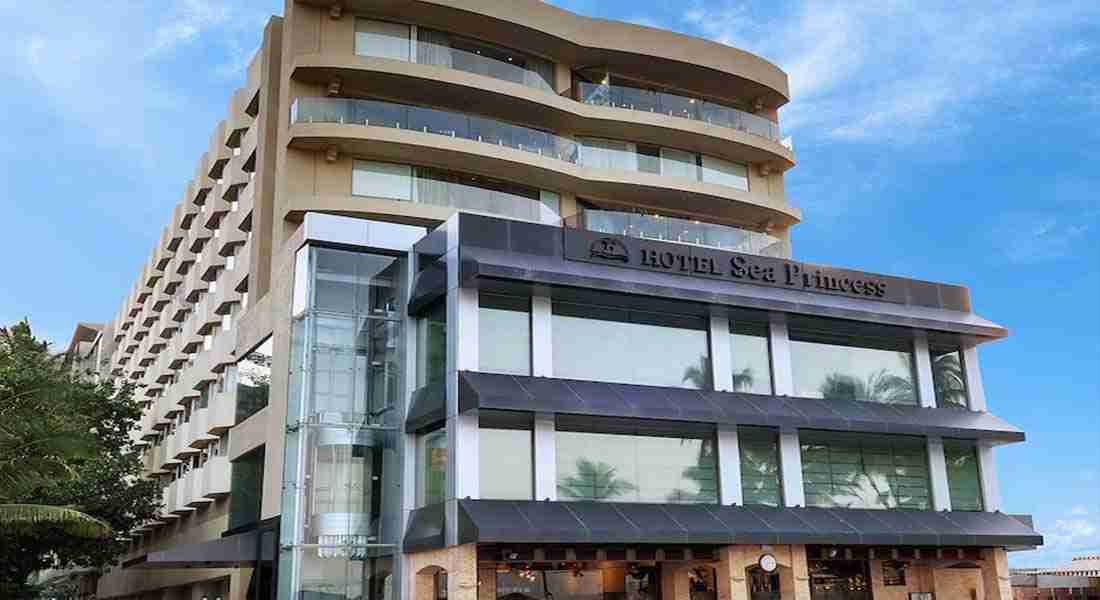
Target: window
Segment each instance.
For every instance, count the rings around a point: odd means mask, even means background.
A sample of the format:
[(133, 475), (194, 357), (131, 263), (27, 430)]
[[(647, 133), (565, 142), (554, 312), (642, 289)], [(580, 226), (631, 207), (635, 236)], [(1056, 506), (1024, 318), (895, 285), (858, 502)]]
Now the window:
[(355, 20), (355, 54), (362, 56), (368, 56), (408, 61), (410, 60), (410, 26), (402, 24), (359, 18)]
[(703, 182), (713, 183), (724, 185), (745, 191), (749, 191), (748, 167), (744, 164), (731, 162), (709, 156), (703, 155), (701, 172)]
[(933, 380), (937, 406), (942, 407), (954, 407), (967, 408), (969, 404), (962, 358), (960, 349), (956, 347), (947, 347), (931, 345), (930, 350)]
[(412, 168), (408, 165), (371, 161), (356, 160), (354, 164), (352, 179), (352, 194), (356, 195), (406, 201), (412, 201)]
[(261, 447), (244, 455), (231, 463), (230, 505), (229, 510), (228, 528), (232, 530), (259, 521), (261, 510), (265, 453), (264, 448)]
[(418, 322), (418, 336), (417, 347), (418, 359), (417, 388), (422, 387), (443, 380), (446, 373), (447, 335), (446, 302), (442, 300), (435, 303)]
[(779, 442), (777, 432), (769, 429), (750, 427), (738, 427), (738, 436), (743, 505), (762, 505), (776, 507), (782, 506), (782, 493), (780, 475)]
[(479, 301), (479, 370), (485, 372), (503, 373), (521, 375), (529, 375), (531, 371), (530, 299), (526, 298), (486, 294), (481, 294)]
[(731, 347), (733, 374), (733, 389), (737, 392), (760, 394), (773, 394), (769, 336), (769, 325), (764, 323), (736, 320), (730, 320)]
[(553, 368), (556, 377), (661, 386), (711, 389), (711, 377), (707, 327), (702, 317), (669, 315), (578, 304), (555, 302), (553, 308), (552, 324)]
[(792, 319), (789, 330), (795, 396), (826, 399), (871, 401), (880, 403), (917, 404), (911, 337), (905, 330), (831, 320), (806, 319)]
[(906, 586), (906, 570), (907, 564), (903, 562), (889, 561), (883, 561), (882, 566), (883, 586)]
[(512, 82), (552, 93), (553, 64), (549, 61), (488, 43), (452, 35), (445, 32), (418, 27), (417, 62), (450, 68)]
[(980, 511), (984, 509), (981, 487), (981, 480), (976, 446), (972, 441), (956, 440), (944, 440), (944, 452), (947, 470), (948, 483), (952, 510), (963, 511)]
[(482, 415), (479, 433), (479, 489), (481, 498), (488, 499), (533, 500), (534, 469), (533, 458), (533, 438), (529, 418), (526, 423), (505, 423)]
[(442, 428), (422, 435), (417, 440), (418, 450), (417, 454), (419, 466), (418, 470), (417, 493), (417, 506), (425, 506), (443, 502), (446, 497), (446, 483), (448, 459), (448, 450), (446, 429)]
[(717, 469), (713, 437), (707, 434), (694, 437), (660, 437), (568, 431), (559, 430), (555, 433), (557, 466), (557, 491), (559, 500), (668, 503), (717, 503)]
[(931, 507), (929, 476), (924, 438), (802, 431), (800, 435), (804, 487), (807, 506), (876, 509), (904, 508), (926, 510)]
[[(273, 338), (269, 337), (263, 342), (236, 364), (237, 381), (236, 390), (236, 423), (240, 423), (268, 405), (270, 391), (273, 344)], [(205, 385), (199, 399), (205, 406), (205, 397), (208, 393)]]

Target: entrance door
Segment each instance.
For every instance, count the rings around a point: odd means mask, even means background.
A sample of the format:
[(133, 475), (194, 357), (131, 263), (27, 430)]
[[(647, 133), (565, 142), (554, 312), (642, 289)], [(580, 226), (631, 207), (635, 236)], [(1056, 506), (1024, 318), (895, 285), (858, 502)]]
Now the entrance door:
[(825, 560), (809, 562), (811, 595), (811, 600), (872, 600), (871, 586), (867, 561)]
[(747, 577), (750, 595), (750, 600), (780, 600), (780, 580), (778, 572), (768, 573), (759, 567), (755, 566), (747, 569)]

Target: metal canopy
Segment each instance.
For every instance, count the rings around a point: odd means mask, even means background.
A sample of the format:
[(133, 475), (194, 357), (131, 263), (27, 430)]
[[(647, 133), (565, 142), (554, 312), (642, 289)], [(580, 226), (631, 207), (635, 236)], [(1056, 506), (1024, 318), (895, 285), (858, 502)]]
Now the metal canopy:
[(1042, 537), (1019, 518), (1002, 513), (895, 510), (742, 507), (701, 504), (650, 504), (583, 502), (551, 502), (459, 499), (459, 543), (594, 544), (821, 544), (963, 546), (1029, 546), (1042, 544)]
[[(150, 569), (210, 568), (234, 568), (254, 563), (258, 560), (273, 561), (276, 556), (276, 536), (270, 531), (253, 531), (197, 543), (177, 546), (166, 550), (153, 552), (134, 558), (123, 563), (123, 568)], [(260, 551), (262, 534), (267, 534), (263, 547)]]
[(631, 419), (642, 419), (860, 432), (939, 436), (1004, 443), (1024, 441), (1023, 432), (992, 414), (955, 408), (931, 408), (842, 400), (831, 400), (684, 389), (463, 371), (459, 373), (459, 410), (492, 409)]

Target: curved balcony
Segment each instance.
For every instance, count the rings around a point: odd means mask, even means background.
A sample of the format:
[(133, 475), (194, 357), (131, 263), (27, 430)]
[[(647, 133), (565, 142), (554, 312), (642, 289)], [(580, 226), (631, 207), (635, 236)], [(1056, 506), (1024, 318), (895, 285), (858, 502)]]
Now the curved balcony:
[[(305, 98), (297, 100), (292, 107), (291, 146), (308, 150), (326, 150), (335, 145), (344, 152), (390, 162), (431, 165), (460, 172), (496, 174), (508, 173), (510, 179), (543, 189), (583, 191), (587, 195), (612, 198), (633, 204), (740, 222), (772, 221), (785, 226), (799, 221), (800, 212), (773, 197), (737, 186), (747, 186), (747, 173), (734, 177), (720, 163), (709, 159), (699, 164), (684, 163), (680, 160), (698, 161), (699, 156), (674, 150), (645, 154), (622, 142), (623, 149), (610, 149), (541, 131), (478, 116), (372, 100)], [(324, 206), (303, 206), (300, 198), (287, 211), (326, 210)]]
[[(705, 39), (649, 27), (579, 15), (538, 0), (390, 0), (381, 5), (373, 0), (348, 0), (343, 5), (349, 12), (376, 15), (383, 19), (416, 23), (421, 27), (461, 33), (466, 36), (574, 65), (602, 65), (614, 72), (643, 76), (648, 80), (718, 98), (728, 96), (731, 89), (748, 98), (760, 98), (768, 107), (779, 107), (789, 99), (788, 77), (782, 70), (763, 58), (736, 48)], [(332, 5), (328, 0), (299, 0), (326, 11)]]
[(627, 104), (600, 102), (598, 96), (577, 96), (585, 102), (523, 85), (457, 70), (384, 58), (325, 54), (309, 54), (295, 57), (292, 76), (297, 80), (325, 86), (334, 79), (341, 80), (344, 92), (350, 95), (367, 95), (372, 90), (384, 89), (394, 99), (456, 109), (477, 105), (501, 119), (534, 124), (550, 129), (656, 144), (668, 144), (731, 160), (772, 166), (777, 170), (785, 170), (796, 164), (793, 151), (779, 142), (778, 126), (765, 118), (712, 103), (697, 102), (707, 108), (684, 113), (682, 104), (692, 105), (690, 97), (664, 94), (651, 111), (637, 97), (636, 110), (622, 110)]
[(654, 214), (625, 211), (584, 208), (579, 213), (564, 220), (564, 226), (602, 233), (671, 242), (763, 256), (784, 257), (788, 254), (784, 241), (769, 234), (732, 226)]

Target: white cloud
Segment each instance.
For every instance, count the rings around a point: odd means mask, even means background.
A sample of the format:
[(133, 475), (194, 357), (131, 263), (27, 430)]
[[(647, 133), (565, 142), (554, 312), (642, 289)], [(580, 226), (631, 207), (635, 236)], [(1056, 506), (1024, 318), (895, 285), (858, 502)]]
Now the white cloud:
[(1070, 515), (1077, 516), (1083, 516), (1089, 514), (1089, 508), (1084, 505), (1076, 505), (1070, 509)]
[(154, 30), (151, 42), (144, 53), (147, 58), (172, 50), (177, 46), (194, 40), (205, 30), (221, 25), (229, 19), (230, 13), (228, 6), (218, 1), (200, 0), (179, 0), (175, 3), (174, 10), (167, 12), (170, 16)]
[(1086, 58), (1096, 51), (1094, 43), (1054, 43), (1079, 24), (1100, 15), (1100, 2), (1078, 0), (1050, 3), (1039, 0), (1025, 0), (1007, 5), (990, 1), (966, 3), (907, 0), (890, 0), (870, 3), (859, 0), (804, 0), (788, 13), (759, 18), (750, 13), (747, 2), (727, 0), (723, 3), (698, 4), (683, 12), (683, 22), (710, 38), (755, 52), (777, 63), (789, 73), (793, 102), (782, 114), (785, 129), (803, 129), (841, 139), (899, 142), (929, 141), (964, 132), (965, 108), (985, 95), (1073, 92), (1069, 90), (1054, 91), (1059, 67)]

